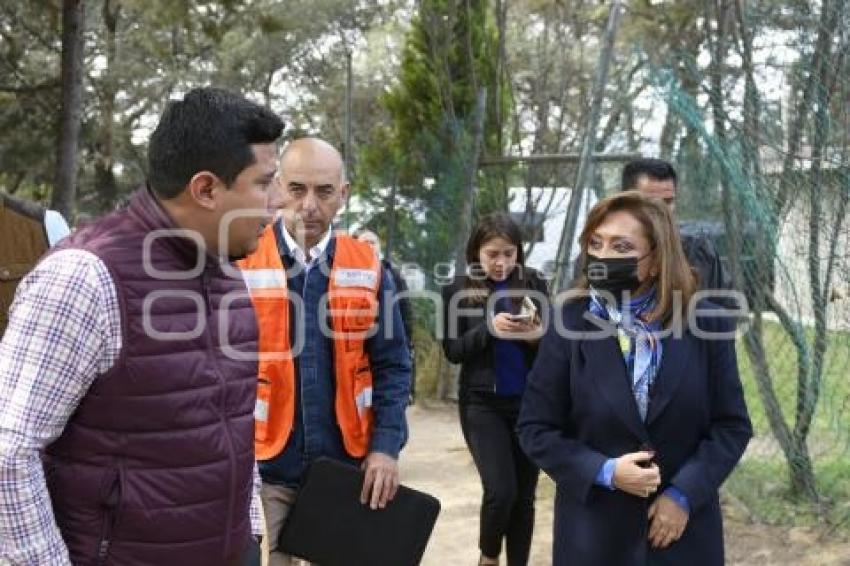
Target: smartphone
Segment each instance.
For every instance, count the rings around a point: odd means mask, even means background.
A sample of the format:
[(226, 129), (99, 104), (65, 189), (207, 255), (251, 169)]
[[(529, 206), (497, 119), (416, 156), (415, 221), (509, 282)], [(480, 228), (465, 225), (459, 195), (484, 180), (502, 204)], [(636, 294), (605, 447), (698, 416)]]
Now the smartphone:
[(511, 314), (510, 319), (515, 322), (530, 322), (533, 317), (533, 313), (529, 312), (522, 312), (518, 314)]
[(523, 314), (529, 313), (532, 317), (537, 313), (537, 308), (533, 301), (526, 295), (523, 299), (520, 312)]

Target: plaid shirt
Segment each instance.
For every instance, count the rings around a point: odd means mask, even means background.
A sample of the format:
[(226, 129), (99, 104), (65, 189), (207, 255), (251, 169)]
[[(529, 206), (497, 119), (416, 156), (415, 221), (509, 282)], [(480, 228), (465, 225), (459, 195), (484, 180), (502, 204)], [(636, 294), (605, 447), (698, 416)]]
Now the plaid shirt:
[[(80, 250), (62, 250), (45, 259), (21, 282), (11, 309), (8, 327), (0, 345), (0, 502), (0, 564), (69, 565), (69, 556), (54, 518), (40, 458), (40, 451), (61, 435), (67, 421), (95, 379), (113, 366), (121, 349), (122, 339), (119, 304), (114, 283), (105, 265), (93, 254)], [(252, 533), (260, 534), (259, 476), (255, 465), (254, 492), (250, 509)]]

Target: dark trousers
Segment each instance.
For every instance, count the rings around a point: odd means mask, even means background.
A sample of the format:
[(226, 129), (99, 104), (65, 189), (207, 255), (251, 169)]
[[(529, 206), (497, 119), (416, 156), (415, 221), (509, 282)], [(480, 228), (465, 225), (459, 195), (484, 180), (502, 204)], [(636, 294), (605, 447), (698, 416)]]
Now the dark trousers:
[(463, 434), (481, 478), (484, 492), (481, 508), (479, 548), (486, 557), (497, 557), (501, 553), (503, 537), (506, 540), (507, 566), (525, 566), (528, 562), (534, 522), (534, 500), (539, 471), (521, 450), (515, 430), (520, 402), (519, 398), (502, 398), (495, 395), (474, 393), (462, 396), (459, 404), (461, 425)]

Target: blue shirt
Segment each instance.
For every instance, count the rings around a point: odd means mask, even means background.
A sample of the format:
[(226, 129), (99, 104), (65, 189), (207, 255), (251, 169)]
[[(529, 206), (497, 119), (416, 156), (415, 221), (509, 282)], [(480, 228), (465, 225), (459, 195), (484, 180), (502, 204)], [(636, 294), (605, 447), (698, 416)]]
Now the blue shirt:
[[(515, 340), (506, 340), (494, 337), (493, 341), (494, 363), (496, 377), (495, 382), (495, 394), (502, 396), (521, 396), (524, 390), (529, 369), (525, 354), (519, 342)], [(496, 314), (502, 312), (513, 313), (511, 298), (503, 297), (496, 302), (495, 309)], [(507, 289), (507, 281), (495, 282), (495, 291), (503, 291)]]
[(62, 215), (58, 211), (52, 210), (46, 210), (44, 218), (44, 224), (48, 239), (49, 246), (53, 247), (62, 239), (70, 234), (70, 228)]
[[(320, 301), (327, 291), (336, 239), (332, 237), (325, 251), (309, 269), (292, 269), (295, 259), (280, 233), (283, 224), (278, 224), (278, 245), (287, 274), (288, 291), (302, 300), (303, 309), (290, 307), (290, 327), (294, 347), (296, 332), (303, 332), (303, 347), (295, 359), (295, 413), (292, 432), (282, 453), (272, 459), (258, 462), (263, 481), (297, 488), (309, 463), (321, 455), (352, 464), (359, 463), (345, 451), (335, 412), (335, 384), (332, 340), (321, 332), (320, 317), (328, 314), (320, 308)], [(378, 295), (380, 312), (377, 322), (377, 332), (365, 342), (373, 376), (373, 405), (375, 424), (369, 450), (385, 453), (396, 459), (407, 437), (405, 410), (408, 398), (411, 363), (397, 301), (389, 314), (385, 312), (385, 305), (394, 290), (388, 274), (384, 269)]]

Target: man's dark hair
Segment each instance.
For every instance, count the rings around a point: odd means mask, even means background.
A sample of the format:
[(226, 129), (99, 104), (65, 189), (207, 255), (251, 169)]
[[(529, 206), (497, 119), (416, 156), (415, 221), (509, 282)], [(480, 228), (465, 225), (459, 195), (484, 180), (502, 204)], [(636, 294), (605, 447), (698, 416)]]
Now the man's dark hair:
[(660, 159), (650, 158), (641, 158), (630, 161), (626, 164), (622, 171), (621, 186), (621, 191), (634, 190), (637, 186), (639, 178), (645, 175), (655, 180), (661, 181), (672, 180), (675, 186), (677, 182), (677, 175), (673, 166), (668, 162)]
[(169, 102), (149, 142), (148, 152), (149, 184), (158, 196), (165, 199), (173, 198), (180, 194), (195, 174), (202, 171), (211, 171), (229, 186), (244, 169), (256, 161), (250, 145), (276, 142), (285, 125), (275, 113), (232, 92), (216, 88), (197, 88), (188, 92), (182, 100)]

